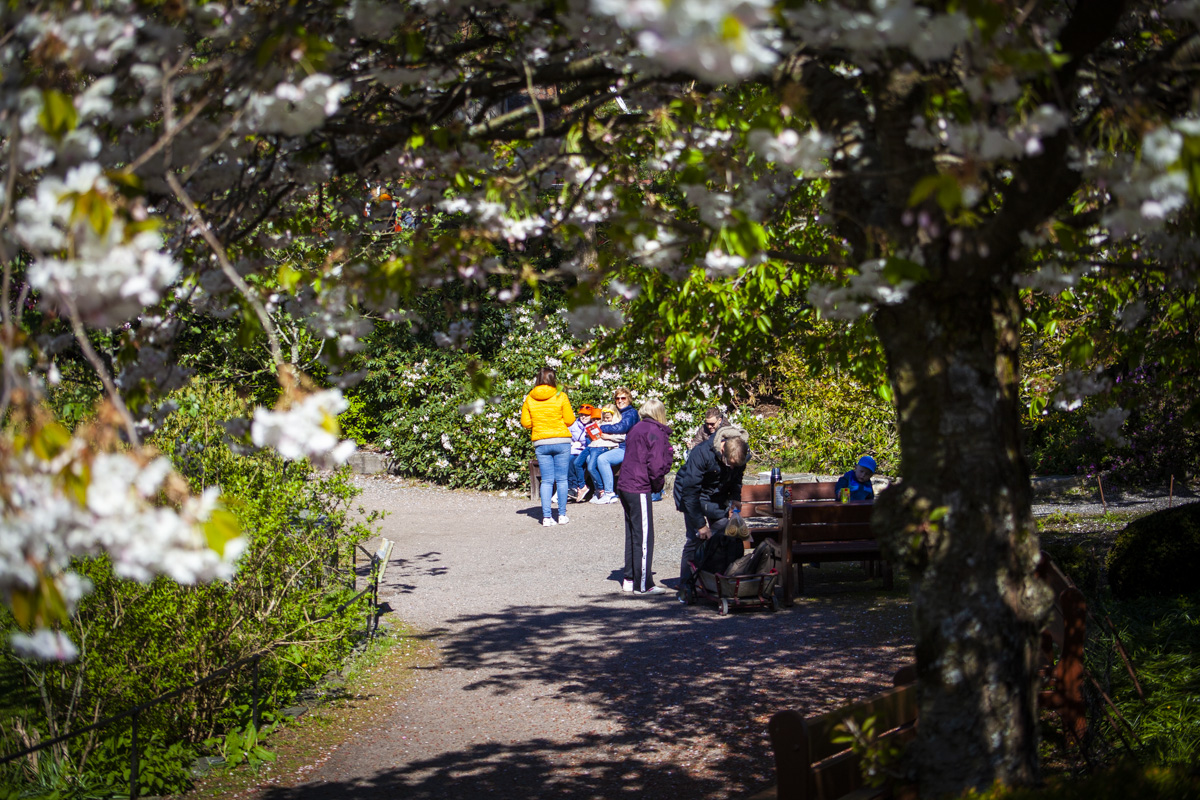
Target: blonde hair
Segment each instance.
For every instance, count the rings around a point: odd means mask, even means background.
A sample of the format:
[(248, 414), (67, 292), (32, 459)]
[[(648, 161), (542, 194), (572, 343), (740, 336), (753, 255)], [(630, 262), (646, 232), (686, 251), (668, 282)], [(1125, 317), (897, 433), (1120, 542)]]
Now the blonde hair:
[(665, 406), (660, 400), (652, 398), (648, 400), (638, 409), (639, 417), (643, 419), (649, 418), (653, 419), (661, 424), (666, 425), (666, 411)]
[(620, 413), (617, 408), (613, 405), (607, 405), (601, 407), (601, 414), (610, 414), (614, 416), (620, 416)]
[(737, 539), (745, 540), (750, 537), (750, 531), (748, 526), (743, 518), (738, 515), (731, 518), (724, 531), (726, 536)]

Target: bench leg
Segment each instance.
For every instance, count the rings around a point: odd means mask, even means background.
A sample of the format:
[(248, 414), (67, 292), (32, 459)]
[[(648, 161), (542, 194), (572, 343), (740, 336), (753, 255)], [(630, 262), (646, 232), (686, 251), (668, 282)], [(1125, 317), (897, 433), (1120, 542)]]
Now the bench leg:
[(540, 468), (536, 461), (532, 461), (529, 466), (530, 486), (530, 499), (533, 501), (540, 501)]

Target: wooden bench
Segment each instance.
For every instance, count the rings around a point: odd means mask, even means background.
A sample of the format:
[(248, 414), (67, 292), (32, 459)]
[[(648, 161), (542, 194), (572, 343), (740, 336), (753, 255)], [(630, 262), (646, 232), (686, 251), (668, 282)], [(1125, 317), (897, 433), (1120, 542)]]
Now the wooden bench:
[(783, 552), (783, 573), (795, 579), (785, 581), (785, 603), (791, 605), (796, 593), (803, 592), (804, 586), (802, 564), (806, 562), (816, 563), (846, 561), (858, 561), (863, 563), (869, 575), (874, 576), (873, 564), (879, 562), (885, 588), (893, 589), (894, 581), (891, 566), (883, 560), (871, 523), (874, 503), (861, 501), (845, 503), (800, 501), (787, 504), (781, 528), (781, 545)]
[[(530, 498), (531, 500), (540, 502), (540, 477), (541, 479), (540, 467), (536, 457), (530, 459), (528, 466), (530, 483)], [(613, 465), (614, 483), (620, 469), (620, 465)]]
[[(744, 484), (741, 491), (740, 512), (742, 516), (749, 519), (770, 518), (778, 520), (781, 516), (781, 512), (774, 511), (770, 483), (762, 484)], [(791, 493), (792, 502), (797, 502), (835, 499), (835, 482), (805, 482), (786, 484)]]
[(867, 800), (889, 796), (889, 789), (864, 786), (860, 758), (848, 744), (832, 742), (838, 728), (849, 717), (860, 726), (867, 717), (875, 717), (875, 731), (880, 742), (903, 744), (915, 737), (917, 710), (916, 684), (908, 684), (895, 687), (872, 697), (819, 715), (806, 717), (796, 710), (781, 711), (771, 717), (768, 727), (776, 764), (776, 787), (753, 796), (750, 800), (835, 800)]

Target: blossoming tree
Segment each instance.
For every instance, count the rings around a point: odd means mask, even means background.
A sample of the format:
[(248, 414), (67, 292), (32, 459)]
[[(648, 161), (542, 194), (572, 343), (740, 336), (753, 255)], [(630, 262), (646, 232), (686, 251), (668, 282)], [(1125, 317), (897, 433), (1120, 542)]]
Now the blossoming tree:
[[(652, 286), (668, 300), (653, 307), (672, 355), (699, 373), (727, 368), (706, 346), (753, 330), (786, 338), (788, 303), (766, 315), (755, 307), (780, 292), (829, 317), (869, 319), (880, 337), (897, 412), (905, 478), (876, 511), (892, 555), (911, 570), (922, 720), (914, 758), (923, 794), (1036, 778), (1035, 637), (1049, 600), (1032, 575), (1039, 552), (1018, 432), (1022, 292), (1061, 292), (1081, 276), (1146, 269), (1194, 283), (1194, 248), (1183, 220), (1199, 184), (1200, 128), (1186, 76), (1195, 56), (1200, 3), (857, 0), (666, 0), (245, 2), (137, 4), (116, 0), (87, 6), (17, 2), (4, 7), (1, 45), (3, 408), (12, 422), (0, 446), (0, 587), (29, 636), (18, 644), (55, 655), (71, 649), (51, 628), (85, 587), (69, 576), (68, 558), (107, 550), (124, 575), (208, 579), (227, 574), (239, 541), (212, 497), (188, 497), (154, 456), (136, 448), (156, 393), (178, 383), (170, 344), (184, 312), (231, 316), (268, 343), (284, 391), (278, 408), (255, 412), (251, 440), (291, 456), (335, 462), (347, 455), (335, 432), (338, 391), (319, 392), (289, 364), (272, 320), (282, 306), (330, 343), (322, 352), (335, 385), (362, 329), (361, 311), (401, 316), (406, 298), (423, 286), (503, 276), (502, 301), (545, 279), (570, 281), (576, 325), (619, 324), (618, 302)], [(94, 428), (70, 434), (38, 405), (64, 347), (76, 347), (101, 376), (108, 400)], [(747, 290), (724, 293), (719, 315), (676, 314), (668, 286), (701, 276)], [(549, 237), (565, 258), (549, 271), (532, 263), (528, 246)], [(120, 345), (108, 359), (90, 345), (89, 330), (110, 329)], [(1061, 385), (1063, 398), (1098, 386), (1079, 370)], [(395, 224), (363, 228), (364, 206), (393, 219)], [(1123, 417), (1114, 410), (1096, 422), (1115, 435)], [(466, 319), (442, 337), (451, 346), (471, 330)], [(713, 337), (677, 336), (710, 322)], [(1138, 307), (1119, 310), (1136, 327)]]

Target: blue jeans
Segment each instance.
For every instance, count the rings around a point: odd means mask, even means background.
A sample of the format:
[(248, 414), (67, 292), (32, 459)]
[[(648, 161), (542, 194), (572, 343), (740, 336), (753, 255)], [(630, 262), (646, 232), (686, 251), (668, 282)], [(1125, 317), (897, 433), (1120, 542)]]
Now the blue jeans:
[(557, 444), (535, 445), (535, 451), (541, 475), (540, 491), (542, 508), (542, 519), (552, 518), (551, 499), (555, 484), (557, 484), (557, 495), (560, 515), (566, 513), (568, 474), (571, 446), (569, 441)]
[[(614, 483), (613, 466), (621, 464), (625, 456), (625, 449), (621, 446), (604, 451), (596, 460), (595, 464), (601, 480), (606, 495), (614, 492)], [(594, 478), (597, 473), (593, 473)]]
[(588, 448), (584, 448), (579, 454), (570, 457), (568, 479), (568, 489), (577, 489), (586, 487), (585, 467), (588, 456)]

